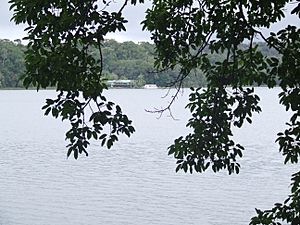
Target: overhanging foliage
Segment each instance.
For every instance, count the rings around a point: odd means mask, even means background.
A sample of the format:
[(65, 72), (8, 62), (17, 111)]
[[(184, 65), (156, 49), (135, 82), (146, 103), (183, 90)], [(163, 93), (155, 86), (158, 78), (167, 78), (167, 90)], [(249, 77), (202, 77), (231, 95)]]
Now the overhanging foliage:
[[(202, 172), (211, 167), (214, 172), (225, 168), (230, 173), (240, 171), (237, 158), (242, 156), (243, 146), (234, 142), (231, 131), (232, 127), (241, 127), (245, 121), (251, 123), (252, 113), (260, 111), (259, 98), (251, 88), (243, 88), (246, 86), (266, 84), (269, 88), (275, 87), (277, 81), (282, 90), (279, 96), (280, 101), (292, 114), (286, 130), (278, 134), (279, 149), (285, 157), (285, 163), (298, 163), (300, 151), (300, 28), (289, 25), (278, 32), (265, 36), (259, 29), (268, 28), (285, 17), (284, 8), (287, 4), (293, 4), (292, 14), (300, 16), (300, 1), (280, 0), (261, 1), (243, 0), (208, 0), (204, 1), (182, 0), (153, 0), (152, 8), (147, 11), (143, 26), (151, 32), (156, 52), (156, 59), (154, 64), (158, 70), (181, 68), (175, 84), (180, 89), (184, 80), (196, 69), (201, 69), (208, 83), (207, 88), (194, 90), (190, 97), (189, 107), (192, 116), (187, 125), (193, 130), (185, 137), (178, 138), (173, 145), (169, 147), (169, 151), (177, 160), (177, 170)], [(16, 23), (27, 23), (29, 47), (26, 53), (26, 71), (25, 85), (33, 84), (39, 88), (55, 85), (60, 93), (55, 100), (48, 99), (45, 106), (46, 114), (52, 112), (53, 116), (70, 120), (72, 128), (66, 135), (70, 142), (68, 154), (74, 153), (75, 158), (80, 152), (85, 152), (90, 138), (100, 139), (110, 148), (119, 133), (125, 133), (128, 137), (134, 130), (130, 121), (121, 111), (120, 107), (113, 108), (114, 104), (106, 100), (102, 93), (105, 86), (102, 81), (103, 60), (101, 45), (107, 33), (124, 30), (125, 19), (122, 15), (122, 11), (129, 1), (125, 1), (118, 12), (105, 11), (110, 2), (103, 1), (61, 0), (46, 0), (42, 1), (32, 0), (10, 0), (15, 13), (13, 18)], [(258, 215), (251, 220), (251, 224), (281, 224), (281, 220), (292, 224), (299, 224), (300, 217), (299, 202), (299, 187), (300, 173), (295, 173), (292, 178), (291, 196), (282, 204), (275, 204), (274, 209), (263, 211), (257, 210)], [(253, 41), (257, 38), (264, 41), (268, 46), (277, 50), (281, 58), (264, 56)], [(88, 126), (85, 120), (86, 111), (93, 101), (97, 112), (92, 111)], [(100, 58), (96, 60), (87, 51), (90, 46), (97, 46)], [(226, 55), (225, 59), (213, 61), (209, 58), (207, 48), (210, 53)], [(112, 128), (109, 133), (103, 133), (105, 125)], [(243, 50), (238, 47), (244, 42), (249, 46)], [(136, 0), (130, 3), (137, 4)]]

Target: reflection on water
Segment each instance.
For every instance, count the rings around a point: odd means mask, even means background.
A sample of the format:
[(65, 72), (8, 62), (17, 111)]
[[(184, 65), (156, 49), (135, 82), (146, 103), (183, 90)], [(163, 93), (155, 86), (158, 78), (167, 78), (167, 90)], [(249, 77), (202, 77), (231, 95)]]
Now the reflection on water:
[(187, 93), (177, 100), (172, 112), (178, 120), (174, 120), (166, 115), (157, 120), (155, 115), (147, 113), (144, 110), (165, 105), (168, 100), (160, 98), (165, 94), (165, 90), (111, 90), (107, 93), (113, 100), (118, 102), (134, 121), (137, 132), (130, 139), (124, 138), (109, 151), (100, 147), (96, 142), (89, 149), (90, 157), (82, 157), (78, 160), (66, 159), (64, 135), (68, 125), (44, 116), (40, 109), (45, 98), (54, 95), (53, 91), (42, 91), (38, 94), (34, 91), (0, 91), (1, 110), (0, 115), (1, 126), (0, 133), (1, 140), (0, 153), (0, 225), (48, 225), (58, 224), (62, 225), (135, 224), (149, 224), (166, 225), (170, 224), (233, 225), (249, 224), (249, 220), (254, 214), (254, 208), (270, 208), (274, 202), (284, 200), (289, 190), (289, 177), (294, 168), (285, 166), (274, 142), (277, 132), (284, 128), (284, 121), (289, 117), (277, 103), (277, 89), (269, 91), (261, 87), (257, 90), (262, 96), (263, 114), (254, 117), (253, 124), (235, 131), (236, 139), (247, 148), (241, 161), (242, 169), (240, 174), (228, 176), (225, 172), (214, 174), (210, 172), (203, 174), (191, 174), (175, 173), (175, 160), (167, 154), (167, 148), (175, 138), (188, 132), (185, 125), (189, 115), (185, 108)]

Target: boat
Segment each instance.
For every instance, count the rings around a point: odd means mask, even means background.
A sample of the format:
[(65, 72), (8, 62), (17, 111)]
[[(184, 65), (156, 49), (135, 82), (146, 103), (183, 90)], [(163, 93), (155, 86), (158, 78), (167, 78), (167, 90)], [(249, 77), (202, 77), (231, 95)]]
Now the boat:
[(145, 84), (144, 87), (146, 89), (156, 89), (159, 87), (155, 84)]

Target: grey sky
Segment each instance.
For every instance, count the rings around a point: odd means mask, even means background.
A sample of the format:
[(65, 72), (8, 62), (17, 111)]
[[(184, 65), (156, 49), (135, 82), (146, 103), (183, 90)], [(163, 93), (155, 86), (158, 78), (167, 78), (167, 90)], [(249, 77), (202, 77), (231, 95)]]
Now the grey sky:
[(144, 20), (145, 14), (146, 9), (150, 7), (151, 5), (151, 1), (149, 0), (145, 0), (145, 4), (137, 4), (136, 6), (130, 5), (126, 6), (126, 7), (123, 12), (125, 17), (128, 21), (128, 22), (125, 26), (127, 30), (128, 31), (124, 32), (113, 34), (108, 35), (108, 38), (112, 38), (117, 40), (120, 41), (136, 41), (134, 42), (143, 41), (150, 41), (150, 34), (146, 31), (142, 31), (142, 25), (139, 23)]
[(12, 16), (12, 12), (9, 11), (9, 7), (8, 0), (0, 0), (1, 4), (0, 11), (0, 38), (3, 39), (8, 39), (12, 40), (16, 39), (20, 39), (24, 36), (23, 31), (23, 29), (26, 27), (24, 26), (16, 26), (12, 21), (11, 23), (10, 19)]
[[(141, 4), (134, 6), (129, 5), (125, 8), (124, 12), (125, 18), (129, 21), (126, 26), (127, 30), (126, 32), (117, 33), (108, 35), (107, 38), (113, 38), (119, 41), (127, 41), (131, 40), (136, 42), (141, 41), (150, 41), (150, 36), (148, 32), (142, 30), (140, 23), (143, 19), (145, 10), (151, 5), (151, 0), (146, 0), (145, 4)], [(0, 11), (0, 39), (8, 39), (12, 40), (17, 39), (21, 39), (25, 34), (23, 31), (25, 27), (23, 24), (18, 26), (9, 20), (12, 16), (12, 12), (9, 12), (9, 7), (8, 0), (0, 0), (1, 4)], [(288, 24), (300, 27), (300, 20), (295, 16), (288, 15), (283, 21), (272, 26), (270, 30), (275, 32), (284, 27)], [(109, 7), (113, 9), (118, 7), (118, 3), (116, 3)], [(288, 11), (296, 5), (290, 5), (287, 10)], [(269, 33), (265, 30), (263, 30), (264, 33)], [(117, 2), (122, 2), (121, 0)]]
[[(127, 41), (131, 40), (136, 42), (141, 41), (150, 41), (150, 35), (147, 31), (142, 31), (142, 27), (140, 23), (144, 18), (145, 11), (151, 4), (151, 0), (146, 0), (144, 4), (139, 4), (135, 6), (129, 5), (124, 9), (124, 13), (125, 17), (128, 21), (128, 22), (125, 26), (127, 30), (126, 32), (120, 32), (113, 34), (108, 35), (108, 38), (113, 38), (119, 41)], [(9, 11), (9, 7), (8, 0), (0, 0), (1, 4), (0, 11), (0, 39), (11, 39), (9, 40), (22, 39), (25, 35), (24, 31), (25, 25), (16, 25), (12, 22), (10, 20), (13, 14), (13, 13)], [(116, 10), (119, 8), (119, 4), (115, 3), (112, 3), (108, 10), (113, 9), (111, 10)]]

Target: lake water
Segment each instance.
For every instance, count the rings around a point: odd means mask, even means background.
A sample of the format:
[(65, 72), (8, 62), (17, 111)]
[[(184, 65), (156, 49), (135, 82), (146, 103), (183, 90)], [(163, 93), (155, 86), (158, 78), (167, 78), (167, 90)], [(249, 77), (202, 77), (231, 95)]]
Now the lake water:
[(126, 224), (147, 225), (173, 225), (177, 224), (218, 225), (247, 225), (255, 212), (255, 208), (271, 208), (274, 202), (282, 202), (289, 193), (290, 175), (297, 167), (284, 166), (282, 157), (278, 152), (278, 145), (274, 142), (277, 132), (284, 129), (284, 123), (288, 116), (283, 107), (278, 104), (277, 96), (279, 89), (268, 90), (264, 88), (258, 88), (257, 92), (262, 96), (261, 104), (263, 111), (259, 116), (255, 116), (252, 124), (235, 131), (235, 139), (245, 146), (244, 156), (241, 162), (241, 174), (228, 176), (225, 171), (215, 174), (209, 171), (203, 174), (193, 174), (175, 173), (175, 160), (167, 154), (167, 148), (176, 137), (187, 133), (185, 126), (189, 114), (184, 108), (188, 95), (187, 90), (175, 103), (172, 110), (175, 121), (166, 112), (160, 119), (144, 110), (166, 105), (169, 98), (162, 98), (167, 90), (109, 90), (107, 94), (113, 100), (119, 103), (132, 120), (137, 131), (130, 139), (124, 137), (110, 150), (106, 150), (96, 143), (89, 147), (89, 157), (82, 156), (77, 161), (71, 158), (67, 159), (64, 137), (67, 125), (50, 117), (45, 117), (40, 109), (47, 97), (55, 95), (54, 91), (0, 91), (1, 108), (0, 113), (0, 153), (0, 225), (96, 225), (103, 224), (122, 225)]

